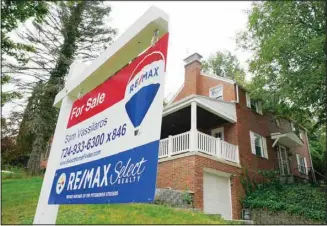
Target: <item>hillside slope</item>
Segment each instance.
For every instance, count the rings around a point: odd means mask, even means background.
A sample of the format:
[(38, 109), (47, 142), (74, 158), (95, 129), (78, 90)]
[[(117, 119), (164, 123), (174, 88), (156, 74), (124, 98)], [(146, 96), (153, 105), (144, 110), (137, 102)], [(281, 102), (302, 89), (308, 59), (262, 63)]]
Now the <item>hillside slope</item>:
[(246, 199), (244, 200), (244, 204), (249, 207), (254, 208), (266, 209), (272, 211), (284, 211), (288, 213), (293, 215), (302, 216), (308, 219), (316, 220), (322, 222), (325, 220), (326, 214), (326, 194), (323, 188), (309, 184), (274, 185), (274, 184), (264, 186), (260, 187), (254, 191), (247, 195)]
[[(211, 216), (196, 212), (184, 210), (179, 210), (168, 207), (151, 204), (138, 204), (110, 205), (104, 204), (102, 205), (66, 205), (60, 207), (57, 220), (57, 224), (229, 224), (234, 222), (224, 220), (216, 216)], [(2, 180), (2, 224), (32, 224), (35, 211), (42, 182), (42, 178), (34, 177), (35, 178), (15, 179), (10, 179)]]

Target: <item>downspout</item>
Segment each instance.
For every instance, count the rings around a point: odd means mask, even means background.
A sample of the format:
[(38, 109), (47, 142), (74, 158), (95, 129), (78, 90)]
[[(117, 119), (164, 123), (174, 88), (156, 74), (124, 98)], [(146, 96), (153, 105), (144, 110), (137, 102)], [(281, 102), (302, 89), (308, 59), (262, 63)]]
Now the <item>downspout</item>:
[(239, 103), (239, 89), (238, 91), (239, 88), (237, 84), (236, 85), (236, 103)]
[(307, 147), (309, 154), (311, 165), (313, 172), (313, 178), (314, 182), (316, 182), (315, 171), (313, 167), (312, 159), (311, 154), (310, 147), (309, 146), (309, 142), (307, 134), (307, 131), (305, 130), (306, 139), (307, 143), (306, 141)]

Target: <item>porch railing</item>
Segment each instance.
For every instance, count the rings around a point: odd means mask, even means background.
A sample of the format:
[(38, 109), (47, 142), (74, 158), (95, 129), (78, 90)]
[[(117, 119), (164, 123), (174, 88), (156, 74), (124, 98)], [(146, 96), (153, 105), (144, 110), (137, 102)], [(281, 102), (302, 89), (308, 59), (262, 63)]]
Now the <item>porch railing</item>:
[(173, 136), (169, 136), (169, 137), (160, 141), (159, 158), (169, 157), (175, 155), (191, 151), (198, 151), (218, 158), (237, 163), (239, 164), (239, 153), (238, 146), (229, 143), (222, 140), (218, 138), (213, 137), (198, 131), (189, 131), (184, 133)]

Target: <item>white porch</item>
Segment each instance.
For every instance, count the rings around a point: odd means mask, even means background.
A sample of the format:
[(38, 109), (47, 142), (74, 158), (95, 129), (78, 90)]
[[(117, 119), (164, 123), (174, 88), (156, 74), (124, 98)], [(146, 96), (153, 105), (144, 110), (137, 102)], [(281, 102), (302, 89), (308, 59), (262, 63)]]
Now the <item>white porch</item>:
[(190, 131), (160, 140), (159, 153), (159, 159), (172, 156), (177, 155), (188, 152), (201, 152), (212, 156), (239, 164), (239, 153), (238, 146), (229, 143), (224, 141), (219, 138), (216, 138), (195, 130)]
[(229, 102), (221, 101), (206, 97), (197, 95), (192, 95), (165, 107), (163, 113), (163, 117), (161, 137), (159, 153), (159, 159), (174, 156), (188, 152), (199, 152), (235, 163), (239, 164), (239, 153), (238, 146), (229, 143), (219, 138), (212, 136), (210, 132), (217, 126), (224, 125), (237, 122), (235, 104)]

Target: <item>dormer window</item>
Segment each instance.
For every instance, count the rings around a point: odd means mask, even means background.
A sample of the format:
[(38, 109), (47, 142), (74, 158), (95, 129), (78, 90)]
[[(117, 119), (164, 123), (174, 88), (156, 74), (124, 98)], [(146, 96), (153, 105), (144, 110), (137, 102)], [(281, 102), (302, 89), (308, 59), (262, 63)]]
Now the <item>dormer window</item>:
[(215, 86), (217, 87), (210, 88), (209, 93), (209, 97), (221, 100), (223, 99), (223, 86), (219, 85), (221, 86)]
[(263, 114), (262, 109), (262, 105), (260, 101), (255, 100), (251, 99), (249, 94), (246, 91), (246, 99), (247, 107), (251, 108), (253, 111), (257, 112), (257, 113), (262, 115)]

